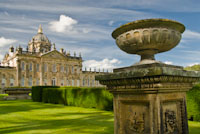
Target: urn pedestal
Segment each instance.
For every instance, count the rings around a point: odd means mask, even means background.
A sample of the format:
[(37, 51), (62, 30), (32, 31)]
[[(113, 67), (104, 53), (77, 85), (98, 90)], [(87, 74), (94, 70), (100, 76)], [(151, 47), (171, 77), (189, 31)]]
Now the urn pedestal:
[(114, 111), (115, 125), (114, 129), (115, 134), (188, 134), (187, 112), (186, 109), (186, 93), (192, 86), (195, 82), (200, 80), (199, 78), (200, 74), (192, 71), (186, 71), (181, 67), (156, 63), (155, 63), (153, 64), (143, 65), (132, 67), (122, 68), (114, 70), (113, 74), (98, 76), (95, 77), (101, 82), (99, 83), (106, 85), (108, 90), (114, 95)]
[(188, 125), (186, 105), (186, 92), (192, 87), (194, 83), (200, 80), (200, 72), (186, 71), (180, 66), (167, 65), (159, 61), (156, 61), (154, 55), (158, 53), (164, 52), (169, 50), (176, 46), (181, 41), (181, 35), (185, 29), (184, 25), (178, 22), (166, 19), (147, 19), (136, 21), (123, 25), (115, 30), (111, 35), (116, 39), (116, 43), (120, 49), (130, 54), (136, 54), (141, 56), (140, 62), (136, 63), (129, 67), (114, 69), (113, 74), (111, 74), (96, 76), (96, 80), (99, 80), (101, 84), (106, 85), (108, 90), (114, 95), (114, 115), (115, 119), (114, 134), (188, 134)]

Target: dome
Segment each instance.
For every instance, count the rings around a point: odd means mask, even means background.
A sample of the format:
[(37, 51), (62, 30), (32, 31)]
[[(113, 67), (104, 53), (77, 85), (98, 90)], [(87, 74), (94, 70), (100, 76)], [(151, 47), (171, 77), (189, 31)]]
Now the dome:
[(43, 34), (41, 33), (36, 34), (38, 35), (33, 36), (32, 41), (34, 40), (34, 42), (49, 42), (48, 38)]
[(34, 36), (32, 38), (30, 42), (33, 42), (34, 39), (34, 42), (46, 42), (50, 43), (49, 39), (47, 38), (48, 37), (43, 34), (41, 25), (40, 24), (38, 31), (38, 33)]

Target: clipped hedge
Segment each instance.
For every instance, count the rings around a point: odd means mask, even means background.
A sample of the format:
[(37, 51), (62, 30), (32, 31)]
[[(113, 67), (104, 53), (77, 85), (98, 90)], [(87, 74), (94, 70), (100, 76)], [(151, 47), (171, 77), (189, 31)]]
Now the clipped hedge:
[[(113, 110), (113, 98), (112, 94), (108, 92), (105, 88), (94, 88), (74, 87), (42, 87), (38, 88), (37, 86), (37, 91), (35, 94), (34, 92), (36, 89), (33, 89), (33, 94), (33, 98), (37, 98), (36, 99), (32, 101), (40, 101), (47, 103), (62, 104), (70, 106), (74, 106), (90, 108), (96, 108), (106, 110)], [(37, 96), (38, 94), (38, 97), (34, 97), (35, 96)]]
[(187, 106), (188, 118), (189, 120), (200, 121), (200, 84), (195, 85), (192, 89), (189, 89), (191, 90), (187, 92)]
[(33, 86), (32, 89), (32, 100), (36, 102), (42, 102), (42, 96), (43, 92), (42, 94), (44, 88), (58, 88), (58, 86)]

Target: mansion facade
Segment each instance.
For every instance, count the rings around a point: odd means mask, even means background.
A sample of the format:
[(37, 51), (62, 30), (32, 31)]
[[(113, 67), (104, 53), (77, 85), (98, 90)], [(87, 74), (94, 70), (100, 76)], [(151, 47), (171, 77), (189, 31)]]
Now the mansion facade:
[(16, 86), (23, 87), (29, 87), (38, 85), (61, 86), (66, 86), (95, 87), (99, 87), (104, 86), (99, 84), (99, 81), (95, 81), (95, 75), (103, 74), (105, 72), (87, 71), (82, 71), (82, 64), (83, 60), (80, 54), (78, 56), (75, 54), (72, 56), (64, 51), (64, 49), (60, 49), (60, 51), (56, 50), (55, 44), (51, 44), (49, 40), (43, 33), (41, 25), (39, 26), (38, 32), (28, 43), (27, 49), (25, 50), (20, 46), (15, 49), (11, 46), (8, 53), (4, 57), (1, 63), (0, 68), (0, 79), (1, 83), (0, 88)]

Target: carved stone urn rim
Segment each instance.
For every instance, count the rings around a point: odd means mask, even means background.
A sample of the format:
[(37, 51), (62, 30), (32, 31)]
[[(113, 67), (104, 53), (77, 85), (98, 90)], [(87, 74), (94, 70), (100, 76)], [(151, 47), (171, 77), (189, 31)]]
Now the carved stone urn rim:
[(128, 31), (136, 29), (144, 28), (148, 28), (152, 27), (151, 28), (155, 27), (160, 28), (169, 28), (179, 31), (181, 33), (183, 33), (185, 30), (185, 26), (182, 24), (176, 21), (168, 19), (156, 18), (152, 18), (154, 19), (149, 19), (137, 20), (123, 25), (118, 28), (115, 29), (112, 33), (112, 37), (115, 39), (120, 35)]

